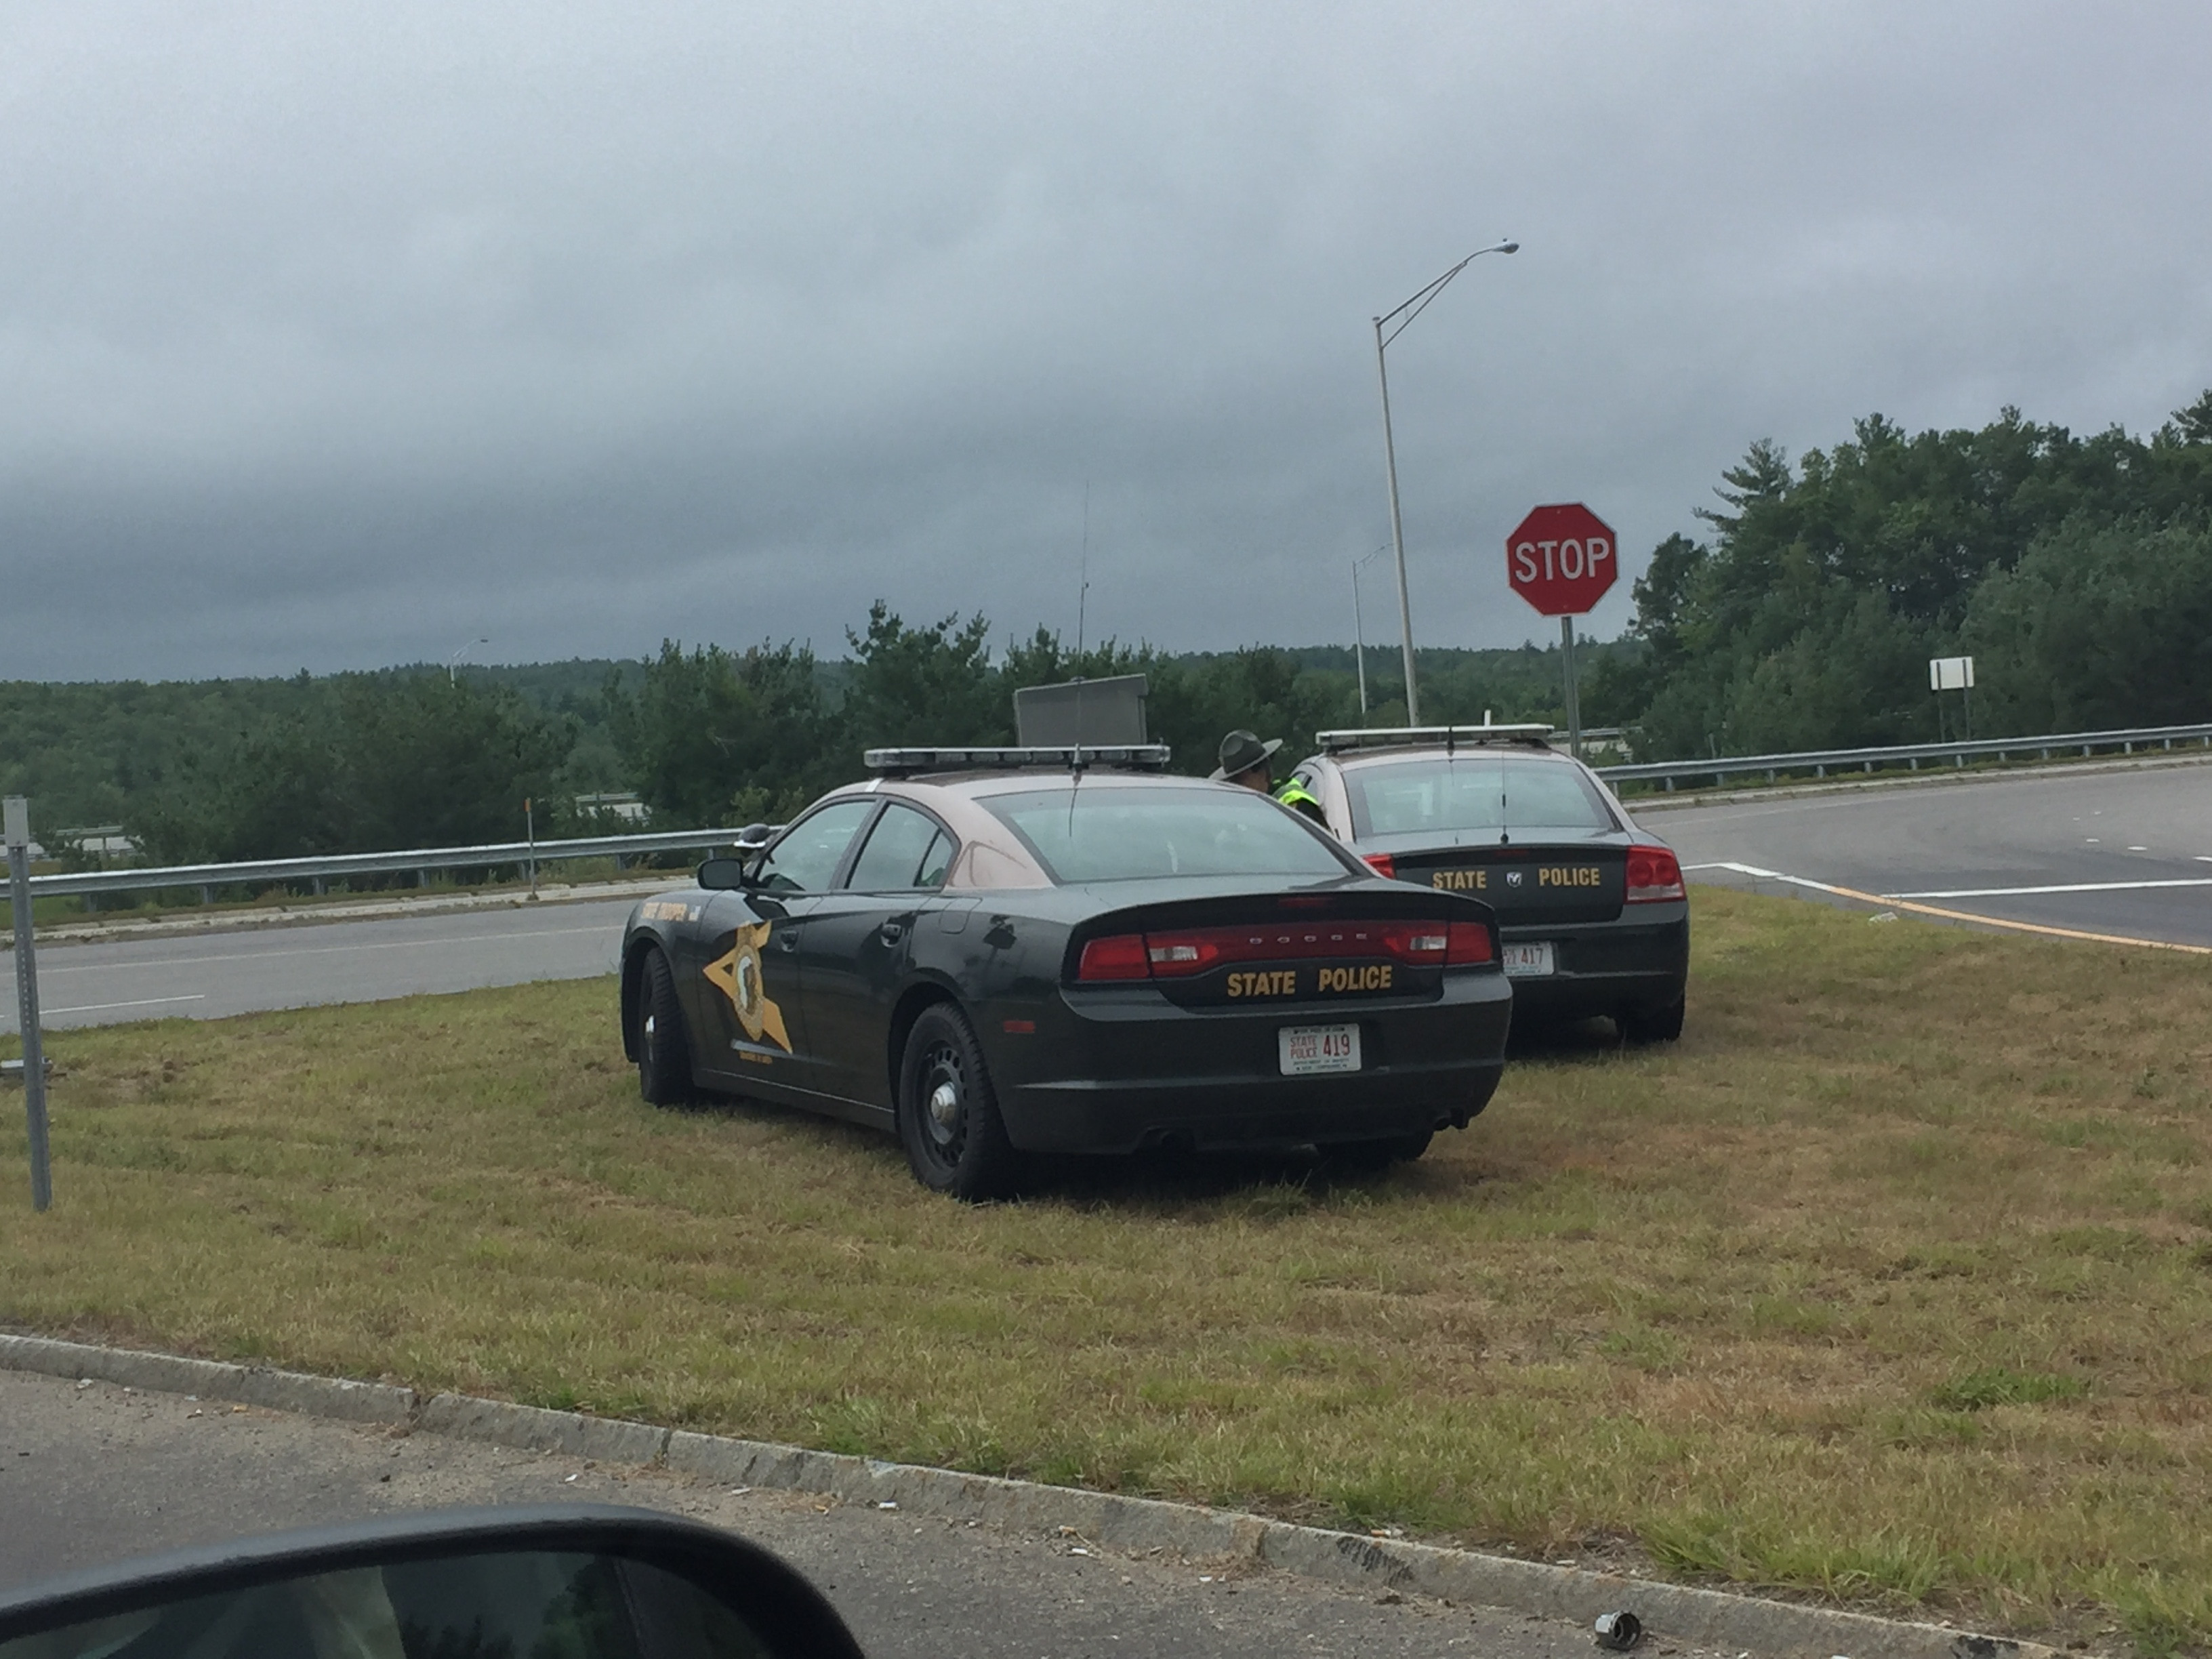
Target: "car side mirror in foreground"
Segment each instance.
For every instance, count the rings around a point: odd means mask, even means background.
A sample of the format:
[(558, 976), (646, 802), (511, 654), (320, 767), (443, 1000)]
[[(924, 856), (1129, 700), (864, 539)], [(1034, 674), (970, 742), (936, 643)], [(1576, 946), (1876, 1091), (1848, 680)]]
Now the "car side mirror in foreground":
[(748, 865), (745, 860), (725, 857), (706, 859), (698, 867), (696, 878), (698, 887), (708, 890), (739, 890), (748, 886)]
[(801, 1576), (759, 1546), (697, 1522), (641, 1510), (581, 1506), (448, 1511), (258, 1539), (143, 1560), (0, 1595), (0, 1659), (860, 1659), (860, 1650), (833, 1608)]

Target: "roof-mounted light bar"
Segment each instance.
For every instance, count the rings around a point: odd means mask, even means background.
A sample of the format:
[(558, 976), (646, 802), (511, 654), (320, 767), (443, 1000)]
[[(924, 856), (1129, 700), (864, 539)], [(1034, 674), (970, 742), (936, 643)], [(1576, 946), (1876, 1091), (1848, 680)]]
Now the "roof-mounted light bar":
[(1316, 739), (1323, 753), (1332, 755), (1363, 749), (1442, 746), (1449, 750), (1458, 746), (1511, 744), (1546, 747), (1555, 729), (1547, 724), (1475, 725), (1338, 730), (1316, 732)]
[(993, 746), (982, 747), (954, 746), (868, 749), (863, 757), (868, 770), (880, 776), (905, 776), (925, 773), (961, 771), (1031, 769), (1080, 770), (1091, 768), (1156, 771), (1166, 769), (1171, 752), (1167, 744), (1141, 744)]

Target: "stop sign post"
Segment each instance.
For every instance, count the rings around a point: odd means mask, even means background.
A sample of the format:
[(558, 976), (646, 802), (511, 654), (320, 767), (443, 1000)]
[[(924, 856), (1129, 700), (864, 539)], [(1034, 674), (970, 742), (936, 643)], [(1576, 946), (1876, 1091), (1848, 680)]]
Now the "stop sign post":
[(1573, 617), (1589, 611), (1613, 586), (1618, 574), (1618, 548), (1614, 532), (1585, 507), (1577, 503), (1540, 506), (1528, 514), (1506, 541), (1509, 585), (1541, 614), (1560, 617), (1565, 702), (1571, 752), (1580, 755), (1579, 710), (1573, 659)]

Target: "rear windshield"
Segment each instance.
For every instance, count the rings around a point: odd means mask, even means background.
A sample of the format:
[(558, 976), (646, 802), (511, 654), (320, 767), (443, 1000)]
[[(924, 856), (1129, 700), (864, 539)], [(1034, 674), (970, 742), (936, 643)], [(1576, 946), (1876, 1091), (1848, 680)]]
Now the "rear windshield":
[(1344, 771), (1356, 838), (1404, 834), (1553, 830), (1607, 831), (1617, 826), (1601, 794), (1577, 767), (1546, 760), (1481, 753), (1365, 764)]
[(1087, 787), (1079, 785), (985, 797), (981, 803), (1020, 836), (1056, 882), (1069, 884), (1178, 876), (1243, 875), (1325, 878), (1347, 874), (1346, 862), (1290, 811), (1258, 793), (1241, 788)]

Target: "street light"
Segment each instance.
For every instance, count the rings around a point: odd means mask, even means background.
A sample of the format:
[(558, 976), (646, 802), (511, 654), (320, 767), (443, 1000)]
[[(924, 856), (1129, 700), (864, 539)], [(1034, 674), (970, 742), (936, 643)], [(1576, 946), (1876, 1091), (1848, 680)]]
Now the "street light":
[(1355, 611), (1355, 648), (1360, 712), (1363, 726), (1369, 712), (1368, 688), (1364, 672), (1364, 628), (1362, 621), (1358, 579), (1360, 571), (1375, 558), (1389, 550), (1386, 544), (1378, 547), (1364, 556), (1351, 562)]
[(487, 644), (490, 642), (488, 637), (479, 637), (465, 642), (450, 653), (448, 663), (449, 685), (456, 682), (458, 663), (462, 657), (476, 646)]
[[(1485, 253), (1516, 253), (1520, 244), (1508, 240), (1471, 253), (1392, 311), (1373, 319), (1382, 409), (1392, 535), (1395, 556), (1408, 725), (1419, 725), (1419, 716), (1409, 603), (1389, 400), (1385, 349), (1466, 266)], [(1402, 317), (1385, 337), (1385, 325)]]

